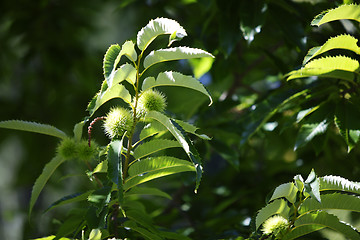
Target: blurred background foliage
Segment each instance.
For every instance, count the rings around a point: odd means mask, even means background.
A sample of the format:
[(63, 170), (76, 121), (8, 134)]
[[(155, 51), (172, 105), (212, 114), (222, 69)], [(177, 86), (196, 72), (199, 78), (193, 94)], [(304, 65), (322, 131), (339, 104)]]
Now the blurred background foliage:
[[(295, 174), (306, 176), (313, 167), (318, 175), (339, 175), (354, 181), (359, 181), (359, 150), (357, 146), (348, 154), (345, 142), (336, 131), (328, 131), (301, 148), (293, 150), (299, 127), (293, 117), (302, 108), (295, 104), (286, 106), (266, 120), (266, 115), (288, 97), (305, 87), (304, 81), (286, 82), (283, 75), (299, 67), (309, 48), (323, 44), (328, 37), (347, 31), (346, 24), (339, 23), (315, 29), (309, 25), (313, 17), (324, 10), (353, 1), (327, 0), (160, 0), (115, 0), (97, 1), (93, 0), (63, 1), (58, 0), (16, 1), (5, 0), (0, 2), (0, 120), (19, 119), (51, 124), (71, 134), (73, 125), (84, 117), (87, 104), (102, 82), (102, 58), (109, 45), (115, 43), (121, 44), (128, 39), (135, 40), (136, 34), (149, 20), (158, 17), (168, 17), (176, 20), (186, 29), (188, 36), (180, 44), (201, 48), (210, 52), (216, 57), (214, 61), (208, 59), (172, 63), (172, 69), (195, 74), (207, 87), (214, 99), (214, 104), (209, 108), (207, 99), (189, 90), (174, 91), (170, 88), (162, 89), (168, 94), (169, 108), (173, 114), (196, 124), (203, 132), (213, 138), (207, 142), (193, 139), (204, 161), (204, 176), (198, 194), (193, 193), (193, 183), (182, 177), (185, 184), (180, 183), (178, 177), (156, 182), (173, 195), (173, 201), (148, 200), (147, 206), (150, 210), (161, 208), (152, 214), (160, 226), (181, 230), (193, 239), (227, 239), (250, 235), (250, 218), (264, 205), (267, 194), (279, 184), (291, 181)], [(60, 197), (70, 193), (80, 185), (82, 181), (70, 181), (62, 176), (76, 174), (73, 169), (66, 165), (59, 169), (43, 193), (31, 219), (27, 219), (28, 204), (32, 185), (44, 166), (53, 156), (57, 143), (55, 139), (45, 136), (1, 129), (0, 134), (0, 239), (27, 239), (43, 236), (52, 233), (63, 216), (61, 209), (43, 214), (43, 210)], [(93, 134), (101, 139), (101, 127)], [(178, 96), (185, 97), (188, 101), (177, 101)]]

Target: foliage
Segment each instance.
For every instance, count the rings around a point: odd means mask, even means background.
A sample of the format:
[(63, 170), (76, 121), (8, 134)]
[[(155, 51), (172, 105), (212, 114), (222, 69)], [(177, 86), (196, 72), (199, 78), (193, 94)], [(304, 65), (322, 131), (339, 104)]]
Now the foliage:
[[(307, 234), (320, 230), (324, 228), (329, 228), (342, 233), (345, 236), (350, 239), (360, 239), (359, 232), (347, 222), (340, 221), (338, 217), (326, 211), (334, 209), (359, 212), (359, 183), (350, 181), (341, 177), (333, 176), (317, 177), (313, 170), (305, 181), (304, 181), (300, 174), (294, 177), (294, 182), (282, 184), (275, 189), (267, 205), (258, 212), (256, 218), (256, 229), (259, 230), (260, 226), (264, 225), (262, 231), (264, 235), (272, 236), (276, 239), (295, 239)], [(278, 216), (282, 217), (287, 224), (285, 225), (276, 225), (270, 229), (269, 225), (269, 221), (274, 221), (272, 216)]]
[[(326, 9), (334, 9), (344, 3), (359, 2), (348, 0), (256, 0), (252, 1), (238, 0), (184, 0), (64, 1), (4, 1), (0, 2), (1, 76), (0, 91), (1, 119), (28, 119), (35, 122), (48, 123), (62, 129), (74, 145), (82, 146), (87, 141), (80, 136), (82, 125), (76, 125), (74, 138), (72, 132), (75, 119), (82, 119), (84, 109), (103, 79), (101, 65), (104, 49), (116, 42), (136, 42), (136, 32), (150, 20), (161, 16), (174, 19), (183, 25), (192, 36), (180, 40), (185, 45), (208, 50), (217, 57), (174, 61), (152, 65), (143, 76), (154, 82), (159, 72), (194, 74), (211, 94), (213, 103), (211, 108), (206, 107), (210, 99), (191, 88), (164, 86), (155, 87), (167, 96), (166, 115), (191, 122), (175, 121), (190, 133), (189, 137), (201, 156), (204, 171), (198, 193), (194, 195), (193, 172), (172, 175), (143, 183), (140, 190), (128, 190), (128, 197), (139, 199), (156, 224), (194, 239), (240, 239), (248, 237), (254, 229), (250, 221), (257, 210), (263, 208), (265, 195), (274, 187), (298, 174), (305, 176), (314, 168), (319, 176), (336, 175), (355, 180), (359, 177), (359, 149), (356, 143), (350, 150), (333, 117), (334, 104), (320, 105), (333, 93), (339, 99), (335, 92), (348, 89), (346, 80), (323, 77), (314, 77), (286, 80), (286, 74), (313, 60), (328, 56), (346, 56), (358, 61), (355, 42), (358, 38), (359, 26), (352, 20), (334, 21), (314, 28), (309, 25), (314, 16)], [(31, 239), (56, 233), (64, 220), (69, 219), (61, 231), (66, 231), (66, 226), (81, 225), (73, 219), (86, 215), (84, 210), (67, 211), (83, 203), (93, 191), (87, 179), (93, 175), (105, 179), (108, 166), (106, 155), (102, 155), (103, 164), (96, 165), (96, 160), (89, 162), (94, 170), (87, 176), (80, 174), (88, 171), (83, 161), (72, 161), (77, 156), (70, 156), (55, 171), (42, 190), (33, 208), (30, 222), (26, 218), (32, 185), (54, 153), (54, 148), (60, 151), (59, 138), (50, 138), (44, 135), (0, 129), (0, 161), (4, 167), (0, 169), (0, 239)], [(134, 158), (146, 158), (158, 145), (162, 152), (184, 159), (188, 157), (176, 139), (154, 139), (153, 144), (149, 143), (147, 151), (134, 151)], [(112, 92), (108, 92), (99, 101), (90, 120), (106, 115), (113, 106), (128, 108), (129, 104), (118, 98), (111, 98)], [(117, 64), (123, 68), (116, 76), (128, 76), (116, 90), (121, 96), (127, 89), (131, 95), (132, 64), (124, 55)], [(163, 125), (155, 121), (151, 126), (141, 122), (145, 127), (135, 139), (149, 139), (154, 134), (172, 137)], [(98, 146), (106, 146), (109, 140), (104, 133), (99, 120), (92, 128), (92, 135)], [(302, 237), (308, 239), (345, 239), (325, 228)], [(341, 211), (334, 213), (343, 221), (359, 227), (358, 214)], [(153, 50), (169, 44), (169, 35), (157, 37), (150, 45)], [(316, 56), (304, 62), (304, 57), (312, 46), (324, 46)], [(313, 122), (323, 130), (323, 134), (310, 134)], [(342, 44), (352, 51), (331, 48)], [(330, 113), (328, 121), (320, 125), (326, 112)], [(348, 111), (339, 104), (337, 111)], [(348, 119), (358, 118), (348, 112)], [(304, 134), (303, 138), (298, 134), (302, 127)], [(344, 100), (344, 107), (350, 103)], [(212, 139), (204, 142), (201, 138)], [(358, 109), (350, 109), (353, 114)], [(91, 146), (97, 147), (93, 140)], [(353, 99), (356, 93), (350, 93)]]
[[(127, 41), (121, 46), (117, 45), (111, 45), (104, 56), (104, 80), (100, 90), (89, 103), (87, 111), (91, 114), (74, 127), (74, 137), (69, 137), (63, 132), (52, 126), (22, 121), (8, 121), (0, 122), (0, 127), (35, 132), (57, 137), (63, 139), (58, 148), (57, 154), (45, 167), (33, 186), (29, 212), (30, 216), (37, 199), (48, 180), (57, 168), (67, 160), (78, 159), (87, 165), (89, 169), (86, 173), (90, 182), (96, 182), (83, 193), (76, 193), (62, 198), (51, 205), (49, 210), (61, 205), (77, 202), (82, 202), (78, 209), (83, 212), (83, 216), (75, 215), (68, 218), (60, 227), (54, 239), (59, 239), (66, 236), (85, 239), (102, 239), (111, 237), (122, 238), (135, 238), (138, 234), (147, 239), (187, 239), (185, 237), (159, 229), (152, 221), (141, 201), (133, 198), (134, 193), (138, 195), (152, 195), (170, 198), (167, 194), (156, 188), (145, 188), (138, 185), (161, 177), (188, 171), (196, 173), (196, 182), (195, 193), (199, 186), (202, 174), (201, 159), (186, 132), (190, 125), (184, 128), (177, 121), (163, 113), (166, 107), (165, 94), (152, 89), (164, 85), (187, 87), (204, 94), (212, 101), (209, 94), (201, 83), (195, 78), (175, 72), (168, 71), (159, 73), (157, 79), (150, 76), (143, 79), (146, 71), (153, 65), (162, 62), (213, 56), (205, 51), (187, 47), (174, 47), (152, 51), (146, 55), (146, 50), (157, 37), (165, 34), (169, 35), (168, 47), (175, 42), (186, 36), (186, 32), (176, 21), (165, 18), (157, 18), (152, 20), (137, 33), (137, 46), (140, 50), (139, 55), (132, 41)], [(107, 102), (119, 97), (128, 107), (113, 107), (106, 116), (94, 118), (88, 128), (88, 142), (81, 140), (82, 129), (90, 120), (98, 109)], [(95, 122), (103, 119), (105, 132), (111, 142), (104, 146), (98, 146), (91, 140), (91, 135)], [(182, 147), (189, 159), (185, 161), (177, 156), (168, 156), (165, 150), (174, 147)], [(129, 62), (118, 66), (125, 56)], [(141, 139), (136, 140), (135, 134), (140, 134)], [(162, 128), (159, 132), (159, 123)]]

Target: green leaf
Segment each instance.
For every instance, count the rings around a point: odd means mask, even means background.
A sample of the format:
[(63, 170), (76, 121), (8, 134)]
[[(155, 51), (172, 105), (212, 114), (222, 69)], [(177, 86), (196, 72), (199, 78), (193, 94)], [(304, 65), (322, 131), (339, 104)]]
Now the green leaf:
[(191, 239), (183, 235), (173, 232), (161, 231), (160, 234), (162, 236), (166, 239), (182, 240), (191, 240)]
[(315, 173), (315, 172), (312, 168), (312, 170), (308, 177), (305, 181), (305, 190), (311, 197), (315, 199), (319, 202), (321, 202), (320, 193), (320, 181)]
[(298, 70), (293, 71), (288, 74), (290, 76), (286, 79), (289, 80), (313, 76), (333, 78), (351, 81), (353, 81), (355, 77), (359, 71), (359, 63), (358, 61), (345, 56), (336, 56), (334, 57), (327, 57), (323, 58), (315, 59), (309, 62), (302, 68)]
[(127, 41), (122, 45), (120, 53), (118, 57), (124, 55), (131, 61), (134, 62), (137, 60), (137, 54), (135, 49), (135, 45), (133, 41)]
[(153, 20), (152, 20), (144, 27), (138, 32), (137, 37), (137, 44), (138, 48), (142, 51), (144, 51), (153, 40), (160, 35), (166, 34), (170, 34), (169, 40), (169, 44), (170, 46), (173, 41), (179, 40), (186, 36), (187, 36), (186, 32), (182, 26), (180, 26), (180, 24), (174, 20), (165, 18), (157, 18)]
[[(51, 236), (41, 238), (31, 239), (34, 240), (52, 240), (56, 238), (56, 236), (55, 235), (51, 235)], [(58, 240), (72, 240), (69, 238), (61, 238)]]
[(108, 177), (111, 181), (117, 185), (122, 183), (122, 176), (121, 171), (122, 167), (121, 154), (123, 147), (123, 141), (118, 140), (114, 140), (116, 141), (111, 142), (108, 147), (107, 156), (108, 168), (107, 166), (108, 172)]
[(313, 58), (321, 54), (334, 49), (343, 49), (352, 51), (357, 54), (360, 55), (360, 49), (357, 44), (358, 40), (352, 36), (345, 34), (343, 35), (339, 35), (335, 37), (328, 39), (326, 43), (321, 46), (318, 46), (313, 48), (309, 50), (305, 58), (304, 59), (303, 64), (305, 64), (311, 60)]
[(306, 234), (316, 231), (324, 227), (327, 227), (331, 229), (341, 233), (345, 236), (350, 239), (360, 239), (360, 236), (358, 232), (346, 223), (340, 222), (338, 218), (334, 215), (328, 213), (324, 211), (320, 211), (315, 213), (310, 213), (302, 216), (295, 221), (295, 227), (291, 229), (291, 231), (284, 238), (288, 240), (290, 239), (294, 239)]
[(154, 224), (150, 216), (146, 213), (137, 209), (129, 209), (131, 210), (127, 210), (126, 213), (127, 218), (128, 218), (141, 225), (147, 229), (161, 238), (159, 235), (159, 231), (155, 228)]
[(195, 171), (194, 166), (190, 162), (172, 157), (166, 156), (158, 157), (150, 158), (135, 162), (129, 168), (129, 176), (125, 179), (124, 186), (124, 190), (126, 191), (135, 186), (148, 181), (165, 176), (188, 171)]
[(83, 201), (87, 200), (88, 196), (95, 190), (91, 190), (83, 193), (77, 193), (66, 196), (56, 201), (48, 207), (45, 211), (46, 212), (56, 207), (76, 202)]
[(139, 159), (154, 153), (168, 148), (181, 147), (181, 146), (177, 141), (165, 139), (155, 139), (144, 143), (140, 145), (134, 150), (134, 154), (133, 155), (135, 159)]
[(114, 45), (111, 45), (108, 49), (104, 57), (103, 64), (104, 76), (106, 81), (109, 88), (113, 86), (114, 83), (113, 78), (115, 77), (116, 71), (115, 71), (117, 66), (120, 61), (121, 57), (124, 55), (129, 59), (134, 62), (137, 58), (137, 55), (134, 47), (134, 43), (131, 41), (126, 41), (121, 48), (118, 44)]
[(320, 191), (342, 191), (351, 193), (355, 193), (360, 195), (360, 183), (358, 182), (354, 182), (350, 181), (347, 179), (337, 176), (325, 176), (319, 178), (320, 182)]
[(299, 210), (299, 214), (301, 215), (309, 212), (319, 210), (334, 209), (347, 210), (356, 212), (360, 212), (360, 199), (356, 196), (338, 193), (334, 193), (332, 194), (322, 194), (321, 197), (321, 203), (316, 200), (317, 199), (312, 198), (308, 198), (304, 201)]
[(163, 132), (167, 131), (166, 127), (157, 121), (151, 121), (153, 122), (149, 123), (143, 127), (140, 133), (140, 140), (138, 141), (142, 141), (147, 138), (153, 136), (162, 132)]
[(131, 220), (128, 220), (130, 221), (126, 221), (123, 225), (125, 225), (123, 226), (141, 234), (145, 239), (154, 240), (162, 240), (162, 238), (141, 227), (137, 226), (136, 222)]
[(127, 63), (122, 65), (115, 71), (113, 78), (110, 80), (112, 81), (107, 84), (109, 85), (108, 87), (110, 88), (115, 85), (120, 83), (125, 80), (134, 85), (136, 81), (136, 74), (137, 74), (136, 70), (133, 65)]
[(108, 147), (107, 158), (108, 166), (107, 170), (108, 178), (117, 186), (119, 203), (122, 204), (123, 202), (123, 183), (122, 162), (121, 155), (123, 148), (123, 137), (122, 140), (116, 140), (111, 142)]
[(92, 174), (97, 173), (103, 173), (107, 172), (108, 168), (108, 162), (109, 161), (105, 160), (101, 162), (94, 168), (94, 169), (92, 173)]
[(74, 233), (82, 231), (81, 230), (85, 224), (85, 219), (84, 217), (87, 211), (86, 209), (82, 208), (74, 208), (70, 210), (69, 214), (66, 218), (62, 223), (56, 233), (56, 238), (52, 239), (54, 240), (58, 240), (65, 236), (74, 235)]
[(74, 139), (79, 142), (80, 142), (82, 138), (83, 128), (86, 122), (85, 120), (84, 120), (76, 124), (75, 125), (73, 131), (74, 135)]
[(190, 58), (189, 63), (192, 67), (195, 78), (199, 79), (201, 77), (206, 73), (209, 72), (213, 64), (214, 60), (214, 58), (212, 58), (206, 57), (208, 58), (195, 59), (191, 59)]
[(100, 229), (92, 229), (89, 235), (89, 239), (87, 240), (101, 240), (101, 236), (102, 234)]
[(167, 72), (162, 72), (158, 74), (156, 81), (154, 77), (149, 77), (145, 79), (142, 85), (142, 90), (144, 91), (150, 88), (152, 88), (160, 86), (176, 86), (188, 88), (195, 90), (205, 95), (210, 99), (210, 102), (209, 107), (212, 103), (212, 99), (209, 93), (201, 83), (196, 79), (190, 76), (184, 75), (180, 73), (176, 72), (169, 71)]
[(195, 132), (200, 128), (198, 128), (191, 124), (180, 120), (175, 120), (177, 124), (178, 124), (182, 127), (184, 131), (192, 134), (202, 139), (207, 140), (211, 140), (211, 138), (204, 134), (199, 134)]
[(287, 240), (296, 239), (307, 234), (326, 228), (326, 226), (314, 224), (309, 224), (307, 225), (302, 225), (296, 226), (292, 228), (291, 229), (288, 234), (287, 234), (281, 239), (283, 240)]
[(302, 125), (298, 134), (297, 137), (294, 149), (298, 149), (298, 148), (303, 146), (309, 142), (316, 136), (325, 132), (329, 124), (327, 120), (326, 119), (318, 123), (306, 123)]
[(318, 107), (316, 111), (313, 111), (311, 115), (306, 119), (302, 120), (302, 125), (297, 136), (295, 144), (295, 149), (297, 149), (305, 145), (309, 142), (316, 136), (324, 133), (329, 125), (330, 122), (332, 122), (333, 115), (333, 105), (329, 102), (325, 102)]
[(360, 113), (357, 106), (345, 99), (337, 103), (335, 110), (335, 122), (338, 129), (341, 135), (344, 139), (348, 147), (348, 151), (349, 153), (352, 149), (358, 142), (360, 138), (360, 124), (358, 120), (360, 116)]
[(298, 190), (294, 183), (284, 183), (286, 184), (282, 184), (275, 189), (273, 194), (269, 201), (270, 202), (276, 199), (281, 198), (285, 198), (291, 203), (295, 203)]
[(106, 205), (110, 202), (111, 192), (111, 187), (107, 186), (103, 186), (105, 187), (96, 190), (89, 195), (87, 199), (92, 205), (96, 207), (96, 214), (98, 218), (100, 214), (103, 210)]
[(257, 229), (270, 217), (277, 214), (282, 216), (286, 219), (290, 218), (289, 217), (290, 209), (287, 204), (287, 202), (283, 199), (277, 199), (272, 202), (268, 204), (257, 213), (256, 220), (256, 229)]
[(90, 117), (94, 114), (96, 110), (106, 102), (112, 99), (116, 98), (120, 98), (124, 100), (126, 102), (130, 104), (131, 102), (131, 96), (127, 89), (122, 85), (118, 84), (116, 84), (110, 88), (101, 93), (101, 92), (95, 95), (89, 104), (87, 108), (87, 111), (89, 111)]
[(32, 190), (30, 202), (29, 211), (29, 216), (30, 218), (31, 214), (33, 207), (46, 183), (54, 172), (54, 171), (66, 160), (58, 156), (55, 156), (50, 162), (46, 164), (42, 172), (36, 180)]
[(343, 5), (336, 8), (325, 11), (316, 16), (311, 23), (311, 25), (319, 26), (325, 23), (327, 23), (332, 21), (346, 19), (355, 20), (359, 22), (360, 22), (360, 6), (355, 4), (351, 4), (349, 5)]
[(203, 50), (195, 48), (185, 47), (175, 47), (173, 48), (161, 49), (152, 51), (145, 57), (144, 62), (144, 68), (148, 68), (153, 65), (157, 63), (168, 61), (178, 60), (183, 59), (189, 59), (198, 58), (209, 57), (213, 58), (215, 57), (211, 54)]
[(293, 101), (301, 100), (301, 98), (309, 93), (309, 89), (306, 89), (299, 92), (295, 92), (286, 89), (286, 91), (278, 93), (271, 95), (261, 102), (255, 105), (252, 105), (249, 109), (250, 113), (241, 120), (247, 125), (241, 135), (241, 144), (243, 144), (249, 139), (258, 131), (259, 131), (270, 118), (282, 108)]
[(172, 199), (170, 195), (164, 192), (157, 188), (141, 187), (134, 187), (125, 193), (125, 198), (126, 196), (137, 195), (150, 195), (162, 197), (166, 198), (171, 200)]
[(67, 136), (64, 132), (60, 130), (55, 127), (50, 125), (33, 122), (18, 120), (8, 120), (6, 121), (0, 121), (0, 128), (3, 128), (17, 130), (32, 132), (43, 134), (56, 137), (63, 139), (65, 139)]
[(114, 72), (120, 59), (117, 59), (118, 56), (121, 50), (121, 47), (117, 44), (115, 44), (110, 46), (104, 56), (103, 63), (103, 70), (104, 76), (106, 80), (109, 79)]
[(173, 120), (168, 118), (168, 117), (163, 114), (159, 112), (151, 111), (145, 116), (148, 118), (154, 119), (164, 125), (180, 144), (188, 156), (189, 158), (193, 163), (196, 170), (196, 183), (195, 192), (196, 192), (200, 184), (201, 179), (202, 175), (202, 170), (201, 161), (197, 151), (196, 150), (189, 139), (188, 138), (184, 133), (182, 127)]

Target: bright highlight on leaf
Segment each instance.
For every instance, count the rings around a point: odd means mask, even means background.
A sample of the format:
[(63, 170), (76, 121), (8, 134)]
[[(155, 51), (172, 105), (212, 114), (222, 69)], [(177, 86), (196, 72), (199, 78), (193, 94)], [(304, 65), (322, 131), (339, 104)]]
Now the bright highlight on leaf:
[(159, 73), (159, 74), (156, 79), (152, 77), (149, 77), (145, 79), (143, 83), (142, 88), (143, 91), (147, 89), (156, 87), (161, 86), (175, 86), (189, 88), (197, 91), (207, 96), (210, 100), (209, 107), (212, 103), (212, 99), (209, 93), (203, 85), (196, 79), (190, 76), (184, 75), (180, 73), (176, 72), (168, 71), (170, 72), (165, 72)]
[(184, 47), (174, 47), (176, 48), (171, 48), (155, 50), (151, 52), (150, 53), (149, 55), (145, 57), (144, 62), (144, 67), (147, 68), (157, 63), (168, 61), (178, 60), (183, 59), (187, 59), (200, 58), (207, 57), (214, 58), (214, 56), (207, 52), (203, 50), (194, 48)]
[(152, 20), (143, 28), (138, 32), (137, 37), (137, 45), (140, 50), (145, 50), (148, 46), (157, 36), (165, 34), (170, 34), (169, 42), (169, 46), (173, 41), (182, 39), (183, 37), (187, 36), (186, 32), (182, 26), (180, 26), (180, 24), (174, 20), (169, 19), (165, 18), (157, 18), (153, 20)]
[(312, 25), (319, 26), (325, 23), (326, 23), (337, 20), (347, 19), (354, 20), (360, 22), (360, 6), (356, 4), (351, 4), (347, 5), (342, 5), (337, 8), (325, 11), (315, 17), (311, 24)]

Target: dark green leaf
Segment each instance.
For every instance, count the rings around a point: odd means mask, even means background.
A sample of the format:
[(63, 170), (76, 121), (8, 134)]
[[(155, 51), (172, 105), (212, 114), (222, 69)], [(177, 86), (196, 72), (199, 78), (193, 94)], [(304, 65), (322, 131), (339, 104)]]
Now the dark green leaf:
[(117, 186), (119, 203), (122, 204), (123, 200), (123, 182), (122, 167), (122, 163), (121, 154), (123, 150), (123, 139), (121, 140), (116, 140), (111, 142), (108, 147), (107, 158), (108, 166), (107, 170), (108, 178)]
[(335, 123), (348, 146), (349, 153), (352, 149), (358, 142), (360, 138), (360, 123), (358, 120), (360, 117), (360, 112), (357, 106), (356, 106), (346, 99), (345, 99), (337, 103), (335, 111)]
[(38, 198), (42, 190), (49, 179), (54, 172), (54, 171), (66, 160), (58, 156), (55, 156), (50, 162), (46, 164), (42, 172), (36, 180), (32, 190), (30, 202), (29, 211), (29, 216), (30, 216), (34, 205)]
[(45, 211), (46, 212), (56, 207), (71, 203), (82, 201), (83, 201), (87, 200), (88, 196), (95, 190), (91, 190), (83, 193), (77, 193), (66, 196), (56, 201), (48, 207)]

